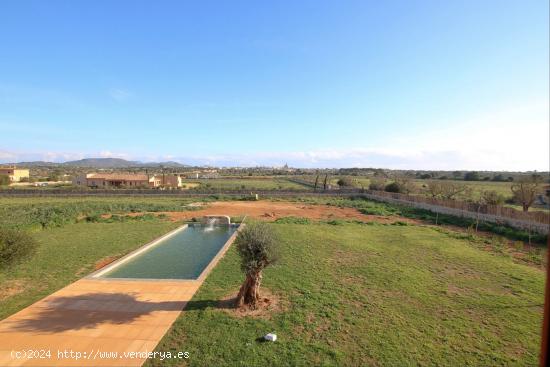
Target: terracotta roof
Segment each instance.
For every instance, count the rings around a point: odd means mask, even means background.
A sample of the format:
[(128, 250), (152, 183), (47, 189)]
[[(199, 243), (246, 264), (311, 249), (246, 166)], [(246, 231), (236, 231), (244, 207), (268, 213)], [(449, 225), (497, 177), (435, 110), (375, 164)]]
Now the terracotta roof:
[(139, 174), (115, 174), (101, 173), (97, 173), (95, 174), (90, 174), (86, 177), (89, 179), (100, 179), (109, 180), (130, 181), (148, 181), (148, 177), (147, 175)]

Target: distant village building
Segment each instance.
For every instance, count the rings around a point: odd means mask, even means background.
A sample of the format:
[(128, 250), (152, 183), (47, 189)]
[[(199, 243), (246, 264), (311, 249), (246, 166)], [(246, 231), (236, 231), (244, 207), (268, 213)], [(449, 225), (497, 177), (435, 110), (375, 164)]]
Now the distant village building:
[(79, 176), (78, 176), (73, 179), (73, 185), (85, 186), (93, 188), (109, 188), (116, 187), (139, 188), (153, 188), (162, 187), (177, 188), (182, 186), (181, 176), (173, 175), (158, 175), (150, 176), (143, 174), (129, 174), (107, 173), (91, 173)]
[(213, 169), (209, 170), (200, 170), (192, 171), (185, 173), (185, 177), (188, 179), (210, 179), (219, 178), (219, 174), (217, 170)]
[(25, 179), (29, 180), (29, 169), (19, 169), (15, 167), (17, 166), (12, 166), (10, 167), (0, 167), (0, 175), (4, 175), (9, 177), (10, 182), (19, 182)]

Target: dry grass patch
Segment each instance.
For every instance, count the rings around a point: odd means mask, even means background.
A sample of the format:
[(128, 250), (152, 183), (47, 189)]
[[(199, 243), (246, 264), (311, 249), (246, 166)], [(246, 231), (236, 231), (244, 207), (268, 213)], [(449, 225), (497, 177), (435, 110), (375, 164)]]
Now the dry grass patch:
[(11, 280), (7, 280), (0, 285), (0, 301), (24, 292), (28, 287), (28, 280), (24, 279), (15, 279)]

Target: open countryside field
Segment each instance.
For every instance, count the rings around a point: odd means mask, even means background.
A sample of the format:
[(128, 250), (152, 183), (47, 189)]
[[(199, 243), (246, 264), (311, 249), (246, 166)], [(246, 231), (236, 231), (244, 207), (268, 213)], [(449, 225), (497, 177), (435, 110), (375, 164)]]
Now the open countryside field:
[[(479, 197), (480, 192), (486, 190), (494, 190), (505, 197), (507, 199), (512, 197), (512, 193), (510, 188), (513, 182), (474, 181), (454, 180), (443, 180), (446, 182), (451, 182), (457, 184), (463, 184), (468, 186), (471, 190), (472, 194), (471, 199)], [(368, 189), (370, 182), (371, 184), (372, 177), (357, 176), (347, 176), (337, 175), (329, 177), (329, 183), (333, 186), (337, 186), (338, 181), (342, 178), (348, 178), (352, 180), (354, 187)], [(412, 179), (418, 192), (422, 193), (426, 191), (427, 184), (430, 180), (418, 179)], [(315, 176), (304, 176), (304, 180), (310, 182), (315, 182)], [(324, 177), (319, 177), (319, 183), (322, 187)], [(392, 182), (391, 178), (386, 180), (388, 183)]]
[[(462, 199), (478, 199), (481, 192), (488, 190), (493, 190), (502, 195), (503, 195), (505, 199), (512, 199), (511, 182), (474, 181), (454, 180), (443, 180), (445, 181), (460, 185), (465, 185), (471, 189), (471, 195), (467, 197), (462, 197)], [(371, 180), (368, 178), (360, 178), (352, 176), (347, 176), (354, 180), (355, 187), (367, 189)], [(420, 193), (426, 193), (427, 189), (428, 180), (416, 179), (412, 179), (419, 194)], [(330, 183), (336, 184), (339, 178), (333, 178)], [(387, 181), (391, 183), (391, 180)]]
[(121, 198), (99, 197), (66, 198), (61, 197), (31, 197), (27, 198), (1, 198), (0, 203), (0, 225), (6, 227), (13, 227), (34, 229), (56, 227), (70, 223), (89, 220), (105, 213), (121, 214), (135, 212), (154, 212), (169, 211), (192, 210), (193, 206), (188, 206), (195, 200), (187, 198), (181, 199), (161, 197), (133, 198), (125, 197)]
[(229, 178), (209, 179), (187, 180), (183, 181), (183, 185), (192, 184), (199, 184), (198, 189), (225, 190), (305, 190), (309, 189), (307, 186), (288, 181), (287, 179), (275, 177), (258, 178), (252, 177), (250, 178)]
[[(265, 271), (263, 286), (279, 298), (278, 310), (263, 317), (240, 318), (224, 310), (220, 301), (237, 291), (242, 279), (236, 250), (232, 249), (216, 268), (162, 341), (157, 350), (187, 350), (198, 359), (189, 359), (189, 366), (218, 365), (261, 365), (282, 366), (290, 364), (299, 366), (320, 365), (382, 365), (393, 366), (416, 365), (513, 365), (530, 366), (536, 364), (539, 345), (543, 298), (544, 274), (542, 270), (515, 264), (508, 258), (493, 255), (471, 247), (467, 241), (456, 239), (428, 228), (408, 226), (346, 224), (345, 225), (311, 224), (272, 224), (282, 238), (283, 252), (280, 264)], [(255, 341), (260, 336), (272, 331), (278, 334), (278, 343), (270, 344)], [(158, 362), (150, 365), (164, 365)]]
[[(482, 192), (487, 191), (494, 191), (502, 196), (505, 201), (511, 200), (513, 196), (511, 189), (513, 182), (477, 181), (451, 180), (443, 180), (441, 181), (448, 182), (458, 185), (466, 185), (469, 190), (467, 194), (460, 194), (454, 199), (468, 201), (474, 201), (479, 199)], [(338, 187), (338, 181), (343, 178), (351, 180), (353, 187), (361, 189), (368, 189), (373, 177), (342, 175), (329, 176), (328, 183), (333, 187)], [(421, 179), (412, 179), (414, 186), (414, 191), (412, 194), (429, 196), (428, 187), (429, 180)], [(315, 182), (315, 176), (304, 176), (299, 179), (313, 183)], [(513, 203), (506, 203), (503, 205), (521, 210), (521, 206)], [(542, 206), (533, 205), (529, 210), (549, 210)], [(322, 189), (324, 180), (324, 176), (320, 176), (318, 185)], [(541, 185), (540, 194), (544, 194), (543, 185)], [(385, 183), (390, 183), (393, 181), (388, 178)]]
[[(295, 202), (248, 201), (206, 202), (198, 207), (196, 201), (165, 198), (94, 198), (79, 199), (45, 198), (17, 198), (2, 200), (0, 225), (12, 225), (16, 222), (30, 230), (39, 243), (39, 249), (31, 259), (7, 271), (0, 271), (0, 317), (4, 318), (39, 299), (86, 275), (195, 216), (221, 212), (233, 216), (248, 214), (254, 218), (273, 222), (272, 226), (281, 237), (281, 262), (276, 266), (266, 270), (263, 283), (267, 295), (278, 302), (272, 310), (257, 317), (235, 315), (221, 301), (237, 291), (242, 279), (235, 248), (231, 248), (189, 304), (156, 350), (190, 351), (189, 365), (289, 365), (357, 365), (534, 365), (537, 356), (542, 312), (544, 272), (539, 263), (520, 261), (497, 237), (477, 238), (445, 226), (434, 227), (418, 219), (403, 217), (397, 208), (364, 200), (350, 200), (333, 198), (299, 200)], [(269, 331), (276, 331), (280, 339), (274, 345), (255, 341)], [(47, 220), (44, 227), (27, 212), (42, 207)], [(115, 221), (104, 214), (116, 214)], [(154, 211), (162, 217), (146, 215)]]

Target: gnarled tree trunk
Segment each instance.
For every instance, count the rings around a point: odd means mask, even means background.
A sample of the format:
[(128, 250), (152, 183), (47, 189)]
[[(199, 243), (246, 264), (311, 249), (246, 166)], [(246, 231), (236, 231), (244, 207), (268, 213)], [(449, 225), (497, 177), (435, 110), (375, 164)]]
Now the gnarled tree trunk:
[(256, 308), (260, 299), (259, 291), (262, 278), (262, 274), (261, 270), (248, 273), (244, 282), (241, 287), (236, 300), (236, 306), (241, 307), (246, 306), (252, 309)]

